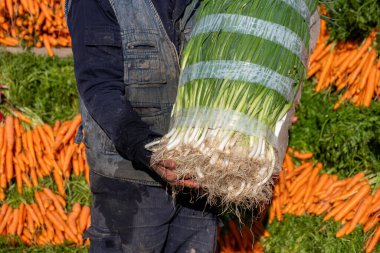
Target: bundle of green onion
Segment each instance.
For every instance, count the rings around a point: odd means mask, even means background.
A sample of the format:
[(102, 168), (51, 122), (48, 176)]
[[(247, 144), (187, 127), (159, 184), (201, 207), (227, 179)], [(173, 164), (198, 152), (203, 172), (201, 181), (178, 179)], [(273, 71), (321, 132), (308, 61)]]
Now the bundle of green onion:
[(317, 6), (317, 0), (202, 0), (197, 17), (197, 21), (192, 33), (191, 38), (184, 50), (181, 65), (181, 74), (176, 102), (172, 113), (171, 130), (154, 149), (153, 160), (172, 159), (177, 160), (177, 172), (183, 177), (190, 176), (206, 188), (209, 202), (218, 200), (227, 205), (234, 204), (250, 207), (271, 198), (272, 177), (279, 171), (287, 143), (283, 143), (278, 135), (281, 127), (280, 122), (292, 106), (300, 84), (305, 77), (310, 44), (310, 18)]

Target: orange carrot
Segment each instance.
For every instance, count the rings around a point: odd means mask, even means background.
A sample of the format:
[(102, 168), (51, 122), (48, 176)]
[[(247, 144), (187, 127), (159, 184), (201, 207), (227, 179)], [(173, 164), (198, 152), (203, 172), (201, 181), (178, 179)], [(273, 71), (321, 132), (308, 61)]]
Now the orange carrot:
[(298, 159), (303, 160), (311, 159), (313, 157), (313, 153), (309, 152), (310, 153), (301, 153), (297, 151), (296, 150), (293, 154), (293, 157)]
[(81, 123), (82, 119), (80, 114), (73, 119), (73, 120), (71, 124), (62, 141), (63, 144), (66, 144), (73, 136), (77, 130), (78, 128)]
[(13, 177), (14, 173), (13, 168), (14, 170), (13, 163), (13, 157), (12, 150), (8, 147), (6, 153), (6, 174), (7, 182), (9, 182)]
[(330, 52), (330, 53), (327, 60), (326, 59), (326, 63), (323, 67), (320, 78), (319, 79), (318, 83), (316, 87), (316, 91), (318, 92), (324, 87), (325, 83), (327, 80), (327, 75), (328, 77), (330, 70), (331, 72), (331, 66), (333, 62), (335, 54), (333, 53), (335, 52)]
[(22, 194), (22, 189), (23, 191), (22, 186), (23, 186), (22, 183), (22, 179), (21, 170), (18, 165), (16, 165), (14, 166), (16, 174), (16, 179), (17, 189), (19, 194)]
[(336, 233), (336, 237), (339, 238), (343, 237), (346, 233), (346, 232), (349, 227), (349, 223), (347, 223)]
[(54, 56), (54, 53), (51, 47), (49, 40), (46, 33), (45, 35), (44, 33), (43, 38), (44, 38), (43, 41), (44, 46), (46, 49), (49, 56), (52, 57)]
[(41, 126), (42, 125), (38, 125), (37, 124), (36, 129), (42, 142), (44, 146), (46, 151), (50, 153), (51, 151), (51, 143), (49, 142), (49, 138), (51, 137), (47, 136), (45, 132)]
[(43, 191), (52, 201), (57, 211), (62, 218), (63, 220), (67, 220), (67, 217), (59, 201), (56, 196), (50, 189), (45, 187), (43, 190)]
[(49, 140), (52, 144), (54, 141), (54, 132), (50, 125), (46, 124), (43, 124), (43, 129), (46, 133), (49, 138)]
[(375, 65), (373, 65), (369, 74), (368, 79), (365, 95), (363, 103), (364, 106), (369, 107), (372, 99), (374, 95), (375, 91), (375, 87), (376, 85), (375, 80), (376, 72), (377, 70)]
[(376, 245), (378, 242), (380, 238), (380, 224), (375, 230), (374, 234), (373, 235), (369, 241), (367, 246), (366, 249), (366, 253), (374, 252), (372, 251), (375, 249)]
[(73, 232), (74, 234), (78, 234), (77, 226), (76, 221), (80, 214), (81, 210), (80, 204), (79, 203), (75, 203), (73, 206), (72, 211), (69, 215), (68, 218), (68, 225)]
[(53, 149), (54, 151), (58, 149), (61, 145), (64, 137), (69, 128), (70, 127), (68, 122), (66, 122), (62, 124), (58, 131), (58, 133), (55, 139)]
[(53, 130), (54, 134), (55, 137), (57, 135), (61, 125), (61, 122), (58, 120), (56, 120), (54, 124)]
[(40, 224), (40, 222), (36, 214), (31, 206), (27, 204), (28, 205), (25, 205), (26, 210), (30, 216), (33, 221), (39, 226)]
[(19, 209), (17, 208), (15, 209), (14, 209), (12, 221), (8, 229), (7, 233), (13, 235), (15, 235), (17, 231), (17, 227), (19, 220)]
[(40, 224), (43, 224), (44, 222), (43, 217), (37, 205), (37, 204), (34, 203), (30, 205), (30, 206), (36, 215), (38, 219)]
[(380, 214), (379, 214), (372, 216), (366, 223), (363, 228), (364, 233), (365, 233), (371, 230), (376, 224), (380, 222), (380, 218), (379, 216)]
[(371, 202), (371, 196), (370, 196), (363, 200), (355, 214), (351, 222), (350, 222), (345, 234), (347, 235), (352, 232), (353, 232), (356, 226), (359, 222), (359, 221), (365, 213), (369, 206)]
[(313, 195), (317, 195), (315, 194), (318, 193), (325, 184), (326, 182), (329, 178), (329, 176), (325, 173), (323, 173), (319, 179), (317, 184), (314, 188), (313, 191)]
[(24, 225), (25, 217), (26, 217), (25, 208), (25, 204), (23, 202), (20, 204), (19, 211), (18, 224), (16, 232), (18, 236), (21, 236)]
[(90, 215), (90, 208), (87, 206), (83, 206), (81, 211), (79, 217), (78, 223), (79, 233), (83, 233), (85, 230), (87, 225), (88, 219), (88, 218)]
[(358, 172), (360, 173), (357, 173), (347, 185), (347, 187), (346, 185), (347, 189), (349, 189), (355, 185), (356, 185), (356, 183), (360, 180), (365, 177), (365, 174), (362, 172)]
[(37, 191), (35, 191), (34, 195), (36, 200), (41, 213), (43, 214), (41, 215), (45, 215), (45, 213), (46, 211), (44, 206), (39, 192)]
[(334, 218), (335, 222), (336, 221), (340, 220), (352, 210), (370, 191), (370, 186), (368, 185), (364, 185), (355, 196), (347, 201), (347, 203), (344, 207)]
[(370, 55), (368, 61), (368, 65), (367, 63), (366, 69), (363, 70), (363, 73), (360, 79), (359, 84), (359, 89), (360, 91), (364, 89), (366, 82), (367, 84), (367, 79), (372, 69), (373, 63), (375, 61), (376, 57), (377, 54), (376, 54), (375, 50), (371, 50)]
[(60, 216), (56, 215), (58, 216), (52, 215), (54, 214), (50, 211), (47, 211), (46, 214), (46, 216), (52, 224), (54, 224), (56, 230), (64, 231), (64, 226), (62, 221), (61, 223), (61, 219), (56, 218)]
[(15, 138), (14, 129), (14, 120), (13, 116), (9, 115), (5, 118), (5, 127), (6, 141), (8, 148), (12, 150), (14, 145)]
[(348, 68), (350, 68), (356, 65), (357, 62), (361, 57), (368, 49), (371, 45), (373, 41), (373, 39), (376, 34), (374, 31), (370, 36), (367, 37), (357, 53), (357, 55), (352, 59), (348, 65)]
[(32, 124), (32, 120), (24, 115), (24, 114), (19, 111), (16, 111), (15, 114), (16, 117), (22, 121), (23, 121), (28, 124)]
[(3, 219), (1, 223), (0, 224), (0, 233), (2, 233), (7, 224), (7, 223), (9, 220), (13, 212), (13, 209), (11, 207), (7, 207), (7, 209)]

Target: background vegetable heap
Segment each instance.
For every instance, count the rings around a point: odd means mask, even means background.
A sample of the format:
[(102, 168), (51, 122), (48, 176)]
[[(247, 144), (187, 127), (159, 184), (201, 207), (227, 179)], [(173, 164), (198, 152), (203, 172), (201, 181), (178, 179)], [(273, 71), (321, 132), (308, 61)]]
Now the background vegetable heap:
[(71, 41), (65, 20), (64, 13), (64, 0), (45, 0), (41, 1), (31, 0), (4, 0), (0, 2), (0, 45), (9, 46), (16, 46), (20, 45), (28, 47), (34, 46), (36, 47), (40, 47), (44, 46), (51, 57), (53, 55), (52, 47), (58, 46), (63, 47), (71, 46)]
[[(284, 168), (275, 187), (275, 197), (270, 207), (259, 211), (255, 218), (247, 215), (244, 226), (237, 223), (235, 218), (229, 215), (222, 215), (223, 225), (219, 227), (218, 252), (362, 252), (380, 252), (379, 240), (380, 234), (379, 188), (380, 184), (380, 106), (376, 92), (379, 82), (375, 82), (375, 92), (368, 107), (362, 103), (352, 106), (354, 95), (364, 98), (367, 93), (368, 80), (373, 80), (373, 74), (369, 72), (363, 89), (347, 99), (341, 98), (349, 87), (363, 81), (368, 66), (363, 66), (353, 84), (347, 82), (353, 72), (347, 69), (337, 76), (333, 75), (346, 61), (339, 65), (332, 59), (333, 68), (325, 68), (330, 53), (339, 59), (345, 55), (363, 53), (352, 68), (356, 69), (365, 57), (375, 56), (371, 66), (378, 64), (379, 1), (374, 0), (338, 0), (329, 2), (326, 8), (327, 22), (319, 42), (323, 49), (312, 56), (313, 62), (309, 72), (310, 80), (305, 84), (301, 101), (290, 134), (290, 148), (284, 164)], [(86, 242), (81, 241), (80, 235), (88, 225), (90, 193), (86, 178), (84, 147), (73, 143), (73, 134), (56, 149), (53, 144), (60, 142), (58, 136), (65, 136), (70, 126), (78, 124), (78, 107), (72, 59), (37, 57), (30, 53), (13, 55), (0, 51), (0, 136), (0, 162), (1, 166), (0, 187), (0, 252), (87, 252)], [(0, 28), (6, 22), (10, 28), (17, 25), (9, 17), (7, 8), (0, 8)], [(9, 123), (9, 114), (13, 119), (13, 145), (8, 145), (11, 130), (5, 130)], [(12, 1), (14, 11), (13, 20), (17, 20), (17, 10), (22, 1)], [(316, 94), (315, 89), (320, 81), (324, 69), (326, 73), (324, 81), (321, 89)], [(368, 49), (363, 50), (370, 32), (374, 36)], [(336, 79), (347, 83), (340, 91), (335, 83)], [(320, 69), (311, 76), (311, 72), (316, 64), (321, 64)], [(22, 120), (20, 113), (32, 120), (31, 124)], [(0, 29), (5, 36), (11, 36), (10, 30)], [(35, 44), (40, 38), (32, 36)], [(24, 17), (31, 17), (30, 13), (26, 11)]]

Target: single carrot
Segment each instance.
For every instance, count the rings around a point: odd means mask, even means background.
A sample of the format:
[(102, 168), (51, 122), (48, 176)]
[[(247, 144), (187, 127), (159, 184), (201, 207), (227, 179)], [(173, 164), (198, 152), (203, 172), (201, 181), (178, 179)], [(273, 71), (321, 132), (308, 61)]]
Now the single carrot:
[(369, 107), (372, 99), (374, 96), (376, 83), (375, 82), (376, 71), (377, 71), (375, 64), (371, 68), (371, 70), (368, 77), (367, 87), (366, 88), (365, 95), (364, 99), (363, 104), (365, 107)]
[(317, 195), (315, 194), (318, 193), (325, 184), (329, 178), (329, 176), (325, 173), (323, 173), (319, 179), (317, 183), (313, 189), (313, 195)]
[(330, 52), (326, 61), (326, 63), (323, 67), (320, 78), (319, 79), (318, 83), (315, 89), (317, 93), (318, 92), (319, 92), (325, 84), (325, 83), (327, 80), (327, 75), (328, 77), (330, 70), (331, 72), (331, 66), (333, 62), (335, 54), (333, 53), (335, 52)]
[(59, 201), (54, 193), (48, 188), (44, 187), (43, 191), (52, 201), (57, 211), (62, 218), (63, 220), (67, 220), (67, 217)]
[(9, 220), (13, 212), (13, 209), (12, 208), (8, 206), (5, 214), (3, 217), (4, 217), (1, 223), (0, 224), (0, 233), (2, 233), (7, 224), (8, 220)]
[(346, 233), (346, 232), (349, 227), (349, 223), (346, 223), (338, 232), (337, 230), (336, 237), (339, 238), (343, 237)]
[(319, 61), (328, 54), (331, 53), (332, 50), (334, 45), (335, 44), (331, 43), (327, 45), (319, 55), (318, 53), (315, 57), (315, 61)]
[(68, 218), (68, 226), (70, 227), (74, 234), (78, 234), (77, 224), (76, 222), (79, 216), (81, 211), (81, 207), (79, 203), (76, 202), (73, 206), (72, 211), (69, 215)]
[(52, 143), (54, 143), (54, 132), (50, 125), (49, 125), (45, 123), (45, 124), (42, 125), (43, 129), (46, 133), (49, 138), (49, 141)]
[(43, 3), (42, 4), (41, 2), (40, 7), (42, 11), (42, 12), (46, 18), (47, 19), (51, 21), (53, 20), (50, 14), (48, 7)]
[(312, 169), (312, 167), (308, 167), (300, 174), (294, 182), (292, 186), (289, 190), (290, 194), (290, 196), (292, 196), (296, 193), (299, 188), (307, 182), (309, 175)]
[(359, 88), (358, 88), (360, 91), (363, 90), (367, 82), (368, 77), (371, 72), (372, 68), (375, 65), (373, 64), (375, 60), (377, 55), (375, 51), (373, 50), (371, 50), (369, 54), (370, 54), (368, 61), (368, 63), (366, 67), (366, 69), (364, 69), (361, 77), (359, 83)]
[(370, 190), (370, 186), (368, 185), (366, 185), (361, 188), (357, 194), (352, 197), (354, 198), (349, 199), (344, 207), (334, 218), (335, 221), (341, 220), (344, 216), (348, 214), (361, 200), (368, 194)]
[(40, 224), (43, 224), (44, 223), (43, 216), (38, 207), (37, 204), (34, 203), (29, 206), (32, 208), (38, 219)]
[(365, 175), (363, 172), (358, 172), (360, 173), (357, 173), (347, 185), (347, 187), (346, 185), (347, 189), (349, 189), (354, 186), (355, 186), (357, 182), (359, 182), (363, 177), (364, 179)]
[(10, 182), (13, 177), (14, 173), (13, 159), (13, 155), (12, 150), (8, 147), (6, 153), (6, 176), (7, 182)]
[(22, 180), (22, 175), (20, 167), (17, 165), (14, 166), (16, 174), (16, 178), (17, 190), (19, 194), (22, 194), (22, 189), (23, 191), (22, 185), (23, 187)]
[(41, 126), (42, 125), (37, 125), (36, 127), (37, 133), (38, 133), (41, 140), (44, 146), (46, 151), (49, 153), (51, 152), (51, 144), (48, 139), (49, 138), (51, 137), (47, 136), (45, 132)]
[(375, 230), (373, 235), (369, 241), (367, 246), (366, 249), (366, 253), (374, 252), (372, 251), (375, 249), (376, 245), (378, 242), (380, 238), (380, 224)]
[(53, 151), (57, 150), (62, 144), (62, 141), (64, 137), (70, 126), (69, 127), (69, 122), (64, 122), (59, 129), (58, 134), (56, 136), (53, 147)]
[(5, 127), (6, 141), (8, 148), (12, 150), (14, 145), (15, 137), (15, 135), (14, 130), (15, 132), (14, 125), (14, 119), (12, 115), (8, 115), (5, 119)]
[(372, 203), (378, 202), (380, 199), (380, 189), (379, 187), (373, 195)]
[(34, 194), (36, 201), (38, 205), (39, 209), (43, 216), (44, 214), (45, 216), (46, 211), (44, 206), (39, 192), (37, 191), (35, 191)]
[(307, 160), (312, 158), (313, 157), (313, 153), (309, 152), (310, 153), (301, 153), (297, 151), (296, 151), (293, 153), (293, 157), (297, 159), (303, 160)]
[(33, 139), (33, 135), (32, 130), (29, 130), (27, 131), (26, 132), (27, 147), (28, 152), (31, 156), (33, 163), (34, 164), (36, 165), (37, 159), (36, 161), (36, 156), (34, 148)]
[(30, 171), (30, 174), (33, 186), (36, 187), (38, 186), (38, 181), (36, 169), (33, 167), (32, 167)]
[(46, 33), (44, 34), (44, 38), (43, 42), (44, 46), (46, 49), (49, 56), (52, 57), (54, 56), (54, 53), (52, 49)]
[(16, 117), (22, 121), (26, 123), (31, 125), (33, 123), (32, 120), (19, 111), (16, 111), (15, 114)]
[(28, 205), (25, 205), (26, 210), (30, 216), (33, 221), (39, 226), (41, 224), (36, 214), (31, 206), (27, 204)]
[(26, 217), (25, 212), (25, 204), (22, 202), (19, 207), (19, 214), (18, 219), (19, 219), (17, 228), (16, 232), (18, 236), (21, 236), (24, 225), (25, 217)]
[(17, 227), (19, 220), (19, 209), (17, 208), (15, 208), (13, 212), (13, 216), (12, 221), (8, 229), (7, 233), (13, 235), (15, 235), (17, 231)]
[(73, 119), (73, 120), (62, 141), (63, 144), (66, 144), (73, 136), (77, 130), (80, 124), (81, 124), (82, 118), (80, 114)]
[(64, 231), (64, 226), (62, 221), (61, 223), (61, 219), (56, 217), (59, 217), (59, 215), (55, 216), (51, 211), (47, 211), (46, 214), (46, 216), (52, 224), (54, 224), (56, 230)]
[(87, 225), (88, 219), (88, 218), (90, 215), (90, 208), (87, 206), (83, 206), (81, 211), (79, 217), (78, 221), (79, 233), (83, 233), (85, 230)]
[(365, 224), (363, 228), (363, 232), (366, 233), (371, 230), (374, 226), (380, 222), (380, 219), (379, 214), (377, 215), (375, 215), (370, 218)]
[(56, 120), (54, 124), (53, 130), (54, 136), (57, 136), (58, 134), (59, 128), (60, 130), (61, 122), (58, 120)]
[(305, 169), (307, 168), (311, 168), (312, 164), (311, 162), (307, 162), (305, 163), (304, 163), (299, 166), (292, 171), (288, 173), (287, 174), (287, 178), (291, 178), (295, 176), (301, 172)]
[(63, 197), (60, 195), (56, 194), (56, 197), (57, 199), (60, 203), (62, 207), (65, 207), (66, 206), (66, 202), (64, 198), (65, 197)]
[(347, 235), (354, 231), (355, 228), (358, 223), (365, 213), (371, 203), (371, 201), (372, 197), (370, 196), (363, 200), (355, 214), (351, 222), (350, 222), (345, 234)]

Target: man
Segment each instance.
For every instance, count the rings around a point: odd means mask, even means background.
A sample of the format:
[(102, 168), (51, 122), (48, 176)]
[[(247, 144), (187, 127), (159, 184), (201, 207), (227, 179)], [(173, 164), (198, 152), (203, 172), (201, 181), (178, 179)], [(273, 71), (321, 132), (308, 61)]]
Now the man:
[(144, 148), (146, 144), (162, 136), (168, 131), (171, 111), (176, 95), (179, 72), (179, 53), (183, 47), (191, 30), (198, 1), (176, 0), (66, 0), (66, 17), (71, 36), (78, 90), (80, 97), (84, 136), (83, 140), (87, 149), (87, 157), (90, 168), (90, 182), (92, 193), (92, 215), (91, 226), (84, 235), (91, 240), (90, 252), (114, 253), (123, 252), (211, 252), (215, 251), (216, 227), (216, 215), (202, 200), (193, 201), (190, 194), (180, 193), (174, 200), (170, 193), (170, 185), (179, 185), (188, 188), (197, 187), (196, 183), (190, 180), (177, 181), (175, 170), (176, 163), (171, 160), (162, 161), (154, 166), (150, 166), (151, 153)]

